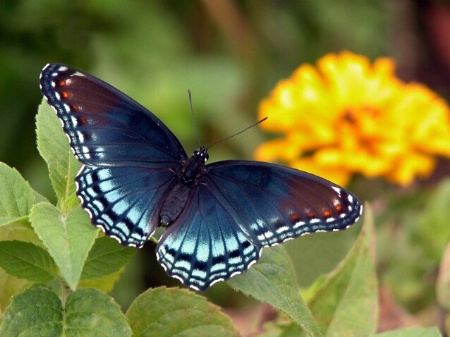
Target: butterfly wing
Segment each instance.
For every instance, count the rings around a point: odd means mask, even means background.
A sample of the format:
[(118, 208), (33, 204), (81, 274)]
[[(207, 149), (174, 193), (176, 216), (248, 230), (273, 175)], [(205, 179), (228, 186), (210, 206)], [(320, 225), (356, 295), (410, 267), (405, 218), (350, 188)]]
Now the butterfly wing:
[(226, 209), (237, 225), (245, 235), (255, 246), (271, 246), (301, 235), (319, 231), (335, 231), (347, 228), (358, 220), (362, 212), (362, 206), (355, 196), (341, 187), (321, 178), (308, 173), (278, 165), (267, 163), (247, 161), (224, 161), (211, 164), (207, 166), (208, 172), (205, 177), (205, 182), (214, 197)]
[(249, 242), (239, 227), (235, 225), (235, 221), (229, 210), (220, 202), (206, 185), (201, 184), (193, 190), (186, 206), (176, 221), (169, 225), (159, 241), (156, 254), (158, 261), (169, 275), (178, 279), (188, 286), (198, 290), (204, 290), (217, 281), (225, 280), (248, 269), (252, 263), (259, 259), (261, 248), (255, 246)]
[(71, 147), (79, 160), (88, 165), (108, 167), (115, 166), (134, 166), (156, 168), (163, 168), (178, 165), (179, 161), (187, 157), (182, 145), (169, 129), (151, 112), (115, 88), (95, 77), (69, 68), (59, 64), (48, 64), (41, 73), (40, 82), (41, 90), (50, 105), (54, 107), (66, 133), (69, 138)]
[(82, 205), (89, 213), (94, 224), (102, 228), (106, 234), (115, 238), (124, 245), (141, 247), (159, 224), (158, 208), (173, 184), (176, 169), (182, 160), (187, 158), (184, 150), (177, 138), (171, 132), (155, 115), (121, 92), (108, 84), (94, 77), (59, 64), (48, 64), (42, 71), (40, 79), (41, 90), (49, 103), (56, 111), (70, 142), (70, 146), (78, 159), (85, 164), (76, 177), (77, 193), (82, 201)]
[(109, 168), (99, 168), (84, 166), (76, 178), (77, 192), (82, 201), (82, 205), (89, 213), (93, 223), (102, 228), (106, 235), (115, 238), (123, 245), (141, 247), (159, 224), (159, 207), (176, 180), (175, 174), (169, 170), (159, 169), (113, 167)]
[(180, 280), (185, 284), (199, 290), (203, 290), (220, 280), (225, 280), (248, 269), (259, 258), (262, 247), (274, 245), (301, 235), (318, 231), (332, 231), (344, 229), (357, 221), (362, 211), (362, 206), (354, 196), (342, 188), (326, 180), (304, 172), (272, 164), (246, 161), (225, 161), (209, 165), (200, 182), (191, 193), (188, 204), (175, 222), (170, 225), (159, 241), (157, 249), (157, 258), (168, 274)]

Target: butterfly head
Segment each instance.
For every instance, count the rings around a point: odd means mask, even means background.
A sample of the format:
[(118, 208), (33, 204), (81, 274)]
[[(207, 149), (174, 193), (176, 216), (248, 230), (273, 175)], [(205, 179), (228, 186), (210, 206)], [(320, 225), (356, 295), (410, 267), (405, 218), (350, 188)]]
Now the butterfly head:
[(192, 158), (197, 158), (197, 160), (201, 161), (205, 164), (209, 158), (209, 156), (208, 151), (206, 147), (202, 146), (194, 151), (193, 154)]

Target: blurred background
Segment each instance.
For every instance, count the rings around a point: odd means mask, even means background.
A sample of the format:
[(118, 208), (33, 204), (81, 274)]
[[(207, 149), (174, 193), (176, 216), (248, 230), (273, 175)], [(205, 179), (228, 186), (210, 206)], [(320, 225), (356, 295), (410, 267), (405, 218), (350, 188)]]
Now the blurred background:
[[(380, 56), (393, 57), (397, 63), (397, 74), (402, 80), (423, 82), (448, 100), (450, 93), (450, 1), (402, 0), (368, 0), (230, 1), (226, 0), (164, 1), (121, 1), (1, 0), (0, 6), (0, 160), (18, 169), (37, 191), (54, 200), (45, 164), (36, 150), (35, 115), (42, 98), (38, 82), (40, 71), (49, 62), (63, 63), (90, 73), (115, 86), (155, 113), (178, 136), (188, 154), (198, 147), (196, 132), (189, 110), (187, 89), (193, 92), (193, 104), (202, 143), (206, 145), (232, 134), (255, 122), (259, 101), (266, 96), (279, 80), (289, 76), (301, 63), (313, 63), (327, 53), (348, 50), (374, 59)], [(348, 251), (360, 229), (356, 226), (346, 232), (314, 235), (287, 243), (301, 286), (308, 286), (319, 274), (329, 271)], [(163, 284), (178, 285), (177, 281), (167, 278), (154, 258), (154, 245), (150, 243), (135, 258), (114, 290), (114, 295), (125, 309), (132, 299), (146, 288)], [(251, 159), (256, 146), (271, 136), (255, 128), (210, 149), (211, 161), (227, 159)], [(245, 297), (230, 292), (228, 287), (218, 284), (206, 293), (214, 302), (230, 307), (251, 305)], [(413, 312), (422, 309), (427, 299), (405, 297), (398, 300)]]

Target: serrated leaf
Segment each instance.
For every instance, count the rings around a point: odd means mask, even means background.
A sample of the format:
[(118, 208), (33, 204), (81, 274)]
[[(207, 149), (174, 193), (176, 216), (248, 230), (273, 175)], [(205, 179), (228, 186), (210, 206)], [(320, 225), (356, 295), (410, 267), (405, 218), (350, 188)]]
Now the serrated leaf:
[(132, 332), (123, 313), (122, 312), (119, 305), (115, 302), (113, 298), (96, 289), (88, 289), (84, 288), (71, 293), (68, 297), (65, 305), (66, 313), (66, 326), (65, 336), (93, 336), (124, 337), (131, 336)]
[[(30, 286), (33, 282), (26, 280), (17, 278), (8, 274), (2, 269), (0, 267), (0, 308), (6, 308), (9, 304), (12, 296), (22, 291)], [(36, 234), (32, 229), (30, 225), (22, 223), (13, 223), (11, 224), (0, 227), (0, 240), (21, 240), (36, 243), (40, 243), (40, 241)]]
[(282, 246), (277, 246), (264, 250), (261, 259), (247, 271), (243, 275), (238, 275), (229, 280), (228, 283), (231, 287), (255, 298), (260, 301), (268, 303), (274, 307), (288, 315), (291, 319), (304, 329), (309, 336), (320, 336), (320, 331), (307, 305), (299, 293), (298, 287), (288, 254)]
[(57, 268), (54, 262), (48, 253), (43, 249), (31, 243), (14, 240), (15, 241), (0, 241), (0, 267), (4, 269), (9, 274), (21, 279), (24, 279), (36, 282), (48, 282), (54, 279), (57, 273)]
[(33, 337), (37, 336), (58, 337), (102, 336), (115, 337), (124, 337), (131, 336), (131, 331), (119, 306), (111, 297), (95, 289), (80, 289), (69, 294), (64, 306), (56, 294), (45, 288), (32, 288), (14, 297), (12, 302), (5, 312), (3, 321), (0, 327), (0, 336), (5, 337)]
[(33, 288), (13, 297), (11, 305), (4, 311), (4, 318), (0, 327), (0, 336), (5, 337), (29, 337), (42, 336), (53, 337), (62, 336), (63, 330), (63, 310), (61, 302), (57, 295), (48, 289), (42, 288)]
[(0, 226), (25, 219), (28, 215), (34, 203), (34, 192), (30, 185), (23, 178), (18, 171), (0, 162)]
[(407, 328), (399, 330), (389, 331), (381, 333), (375, 335), (375, 337), (441, 337), (442, 335), (437, 327), (426, 328), (422, 327), (409, 327), (411, 328)]
[(377, 326), (378, 310), (378, 285), (375, 267), (375, 251), (373, 219), (370, 207), (366, 204), (365, 209), (364, 223), (360, 234), (354, 246), (342, 262), (318, 288), (309, 303), (314, 316), (319, 324), (322, 334), (328, 336), (368, 336), (374, 334)]
[(185, 289), (171, 288), (163, 288), (150, 289), (143, 293), (135, 299), (126, 313), (127, 318), (133, 331), (133, 337), (140, 337), (154, 336), (165, 337), (213, 336), (217, 337), (228, 336), (238, 336), (238, 333), (234, 327), (230, 319), (221, 312), (219, 307), (207, 302), (205, 298)]
[(75, 192), (75, 185), (74, 178), (81, 166), (74, 156), (72, 151), (69, 146), (69, 142), (64, 132), (60, 122), (54, 110), (43, 99), (43, 103), (39, 106), (39, 110), (36, 119), (38, 149), (48, 166), (51, 182), (58, 199), (58, 203), (63, 212), (67, 211), (79, 205)]
[(72, 209), (65, 217), (60, 213), (57, 208), (52, 205), (45, 203), (41, 203), (34, 206), (31, 212), (30, 219), (33, 227), (57, 265), (61, 274), (71, 289), (75, 289), (79, 281), (84, 263), (99, 231), (91, 225), (88, 215), (79, 207)]
[(119, 244), (116, 240), (106, 237), (101, 237), (96, 240), (91, 250), (85, 263), (81, 278), (82, 280), (98, 278), (118, 271), (122, 267), (127, 264), (136, 253), (138, 249), (130, 247), (125, 247)]

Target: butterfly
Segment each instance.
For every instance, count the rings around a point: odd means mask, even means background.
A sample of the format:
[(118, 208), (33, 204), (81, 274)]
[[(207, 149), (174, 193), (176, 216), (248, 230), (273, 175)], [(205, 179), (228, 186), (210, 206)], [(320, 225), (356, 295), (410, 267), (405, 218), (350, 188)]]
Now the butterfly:
[(302, 235), (314, 232), (343, 230), (357, 221), (362, 213), (362, 206), (355, 196), (343, 188), (317, 176), (291, 168), (265, 162), (234, 160), (221, 161), (206, 165), (209, 156), (207, 147), (199, 147), (190, 158), (175, 135), (151, 112), (117, 89), (93, 76), (60, 64), (47, 64), (40, 75), (40, 88), (47, 101), (56, 111), (76, 158), (84, 164), (75, 179), (78, 196), (84, 209), (88, 212), (94, 225), (101, 228), (107, 236), (115, 238), (123, 245), (141, 247), (160, 225), (166, 227), (156, 246), (156, 258), (167, 273), (193, 289), (204, 290), (216, 282), (226, 280), (245, 271), (260, 258), (262, 249)]

